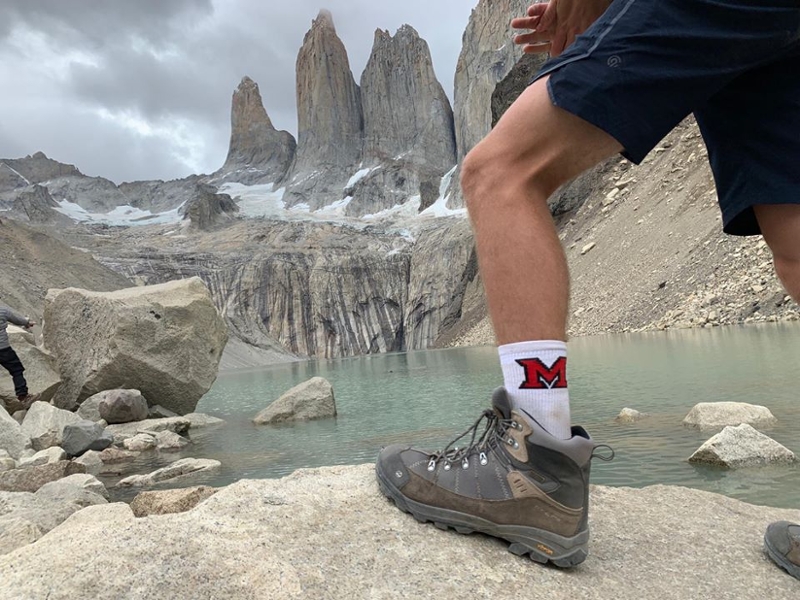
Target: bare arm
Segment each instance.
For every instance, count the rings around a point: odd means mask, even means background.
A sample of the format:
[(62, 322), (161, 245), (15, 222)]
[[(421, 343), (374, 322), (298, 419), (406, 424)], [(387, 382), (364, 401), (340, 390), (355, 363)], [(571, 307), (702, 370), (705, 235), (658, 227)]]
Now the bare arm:
[(609, 7), (612, 0), (548, 0), (550, 1), (534, 4), (528, 8), (527, 16), (512, 20), (512, 28), (520, 30), (531, 30), (527, 33), (521, 33), (515, 37), (515, 43), (522, 45), (525, 53), (541, 53), (548, 52), (554, 57), (559, 55), (574, 42), (575, 38), (591, 26)]

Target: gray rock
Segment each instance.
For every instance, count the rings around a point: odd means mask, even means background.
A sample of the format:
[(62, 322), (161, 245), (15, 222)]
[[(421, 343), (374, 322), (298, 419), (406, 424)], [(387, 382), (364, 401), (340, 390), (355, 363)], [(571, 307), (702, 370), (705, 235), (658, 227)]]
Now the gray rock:
[(139, 518), (155, 515), (182, 513), (191, 510), (215, 494), (219, 490), (206, 486), (190, 488), (158, 491), (150, 491), (140, 492), (131, 503), (130, 507), (134, 515)]
[[(156, 405), (149, 408), (148, 419), (159, 419), (164, 418), (177, 417), (178, 414), (159, 405)], [(190, 413), (187, 417), (191, 415), (197, 413)]]
[(225, 424), (225, 420), (202, 413), (191, 413), (184, 416), (183, 418), (189, 421), (191, 429), (196, 429)]
[(760, 466), (771, 464), (789, 464), (797, 461), (795, 454), (777, 442), (756, 430), (748, 424), (743, 424), (736, 427), (729, 426), (706, 442), (689, 458), (689, 462), (707, 464), (733, 469)]
[[(721, 496), (680, 487), (657, 486), (644, 489), (592, 487), (592, 556), (577, 570), (542, 569), (508, 553), (507, 545), (485, 536), (460, 536), (420, 524), (397, 509), (378, 492), (373, 465), (300, 471), (282, 480), (240, 481), (222, 490), (189, 512), (139, 520), (125, 503), (86, 508), (36, 544), (0, 558), (0, 596), (4, 599), (36, 598), (117, 600), (120, 596), (185, 600), (204, 598), (256, 599), (347, 598), (354, 600), (385, 598), (451, 599), (464, 596), (465, 582), (476, 582), (476, 596), (488, 598), (528, 597), (533, 584), (541, 597), (634, 600), (662, 598), (666, 600), (735, 599), (752, 597), (755, 584), (761, 597), (782, 600), (796, 597), (798, 581), (779, 572), (762, 552), (765, 525), (771, 521), (800, 519), (798, 511), (755, 506)], [(142, 570), (130, 568), (146, 555), (153, 576), (142, 577)], [(442, 576), (442, 564), (448, 564), (448, 576)]]
[(293, 136), (285, 131), (279, 131), (275, 129), (264, 107), (258, 85), (248, 77), (244, 77), (233, 95), (231, 113), (231, 136), (228, 154), (224, 166), (214, 180), (233, 181), (247, 184), (261, 182), (275, 182), (281, 180), (287, 172), (295, 155), (296, 142)]
[[(42, 401), (49, 402), (56, 392), (61, 382), (53, 357), (48, 354), (34, 344), (33, 336), (28, 332), (10, 325), (9, 330), (10, 341), (25, 368), (25, 375), (30, 392), (40, 394)], [(5, 369), (0, 369), (0, 401), (5, 406), (12, 406), (16, 400), (15, 390), (13, 380)]]
[(10, 457), (18, 459), (24, 450), (31, 447), (31, 442), (30, 438), (22, 429), (20, 424), (15, 420), (2, 408), (0, 408), (0, 448), (8, 453)]
[(336, 416), (336, 410), (333, 389), (328, 381), (320, 377), (316, 377), (295, 387), (288, 391), (262, 411), (253, 420), (256, 425), (273, 424), (288, 421), (297, 421), (327, 418)]
[(21, 459), (19, 462), (19, 468), (24, 468), (59, 462), (67, 459), (67, 453), (60, 447), (54, 446), (38, 452), (30, 457)]
[(185, 458), (177, 461), (163, 468), (146, 475), (135, 475), (124, 479), (118, 482), (117, 487), (147, 487), (154, 486), (161, 483), (182, 481), (197, 475), (217, 470), (222, 466), (219, 461), (208, 459), (199, 459)]
[(624, 408), (616, 418), (615, 421), (622, 424), (628, 424), (638, 422), (642, 420), (648, 416), (646, 413), (642, 413), (634, 409), (628, 408)]
[(114, 438), (110, 433), (106, 433), (103, 427), (91, 421), (81, 421), (75, 424), (66, 426), (64, 430), (62, 446), (64, 450), (69, 456), (74, 457), (80, 456), (88, 450), (101, 451), (113, 444)]
[(346, 49), (338, 36), (330, 13), (322, 10), (306, 35), (298, 55), (296, 68), (297, 78), (298, 137), (295, 159), (284, 182), (286, 189), (284, 200), (289, 207), (305, 203), (313, 210), (344, 198), (343, 191), (350, 177), (357, 171), (361, 161), (363, 122), (360, 90), (352, 75)]
[(125, 389), (103, 391), (98, 407), (99, 416), (109, 424), (121, 424), (146, 420), (149, 412), (147, 401), (139, 390)]
[(21, 425), (22, 424), (27, 413), (27, 410), (21, 410), (13, 413), (12, 418), (16, 421)]
[(60, 461), (60, 462), (13, 470), (0, 473), (0, 491), (19, 492), (35, 492), (45, 484), (71, 475), (85, 472), (84, 466), (68, 461)]
[(208, 390), (216, 378), (219, 361), (227, 339), (227, 328), (202, 281), (196, 278), (105, 293), (73, 289), (49, 291), (45, 301), (45, 318), (44, 337), (46, 345), (56, 358), (64, 382), (54, 400), (60, 406), (73, 407), (98, 391), (124, 387), (140, 390), (148, 400), (180, 413), (192, 412), (198, 401)]
[(0, 516), (0, 555), (4, 555), (12, 552), (17, 549), (25, 546), (31, 544), (41, 538), (44, 533), (40, 527), (35, 523), (24, 518), (11, 515), (9, 516)]
[(105, 430), (114, 437), (115, 444), (121, 445), (124, 440), (133, 437), (139, 433), (145, 432), (153, 435), (161, 431), (171, 431), (180, 435), (184, 434), (191, 428), (191, 421), (185, 417), (171, 417), (160, 419), (149, 419), (139, 422), (116, 425), (109, 425)]
[(48, 483), (44, 485), (36, 492), (36, 496), (41, 497), (49, 498), (56, 501), (66, 501), (75, 502), (86, 506), (99, 503), (93, 500), (90, 504), (85, 504), (85, 492), (97, 495), (107, 500), (109, 496), (106, 486), (94, 476), (90, 474), (74, 474), (60, 480)]
[(114, 390), (97, 393), (83, 401), (77, 411), (77, 414), (83, 419), (95, 422), (99, 422), (102, 418), (99, 411), (99, 406), (101, 402), (110, 392), (114, 392)]
[(101, 452), (89, 450), (73, 461), (73, 462), (83, 465), (86, 473), (96, 476), (102, 472), (104, 464), (101, 457)]
[(121, 449), (115, 447), (111, 447), (100, 452), (100, 458), (103, 464), (116, 464), (128, 462), (136, 459), (140, 453)]
[(693, 407), (682, 423), (689, 427), (704, 430), (720, 429), (724, 427), (746, 424), (759, 428), (775, 426), (777, 420), (768, 408), (761, 406), (735, 402), (719, 402), (715, 403), (700, 403)]
[(182, 207), (181, 214), (185, 220), (189, 220), (191, 230), (208, 231), (221, 224), (227, 223), (236, 216), (239, 211), (239, 207), (228, 194), (218, 193), (212, 186), (205, 184), (198, 184), (195, 196)]
[(34, 450), (42, 450), (54, 446), (60, 446), (63, 441), (64, 428), (68, 425), (73, 425), (81, 421), (78, 415), (69, 411), (60, 409), (45, 402), (35, 402), (28, 410), (20, 430), (30, 438)]
[(71, 219), (55, 210), (59, 205), (52, 197), (46, 187), (35, 184), (17, 193), (11, 209), (31, 223), (44, 224), (56, 224), (62, 226), (72, 225)]
[(190, 444), (189, 440), (177, 434), (170, 431), (163, 431), (156, 434), (155, 441), (157, 449), (161, 451), (177, 451), (182, 449)]
[(0, 457), (0, 472), (8, 471), (17, 468), (17, 462), (13, 458), (7, 457)]

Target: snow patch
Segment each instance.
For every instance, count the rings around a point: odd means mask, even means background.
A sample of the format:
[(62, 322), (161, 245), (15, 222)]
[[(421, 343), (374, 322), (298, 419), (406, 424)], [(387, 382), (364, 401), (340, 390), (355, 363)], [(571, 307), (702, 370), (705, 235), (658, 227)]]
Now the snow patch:
[(112, 226), (137, 226), (159, 224), (179, 223), (182, 218), (179, 212), (183, 205), (172, 210), (159, 213), (154, 213), (127, 205), (119, 206), (107, 213), (91, 213), (79, 205), (64, 199), (57, 202), (58, 206), (53, 209), (65, 215), (76, 222), (104, 224)]
[(31, 185), (31, 182), (17, 171), (5, 163), (0, 163), (0, 165), (4, 166), (5, 167), (24, 181), (27, 185)]
[(355, 185), (370, 173), (375, 168), (364, 168), (355, 173), (349, 180), (344, 189), (349, 189)]

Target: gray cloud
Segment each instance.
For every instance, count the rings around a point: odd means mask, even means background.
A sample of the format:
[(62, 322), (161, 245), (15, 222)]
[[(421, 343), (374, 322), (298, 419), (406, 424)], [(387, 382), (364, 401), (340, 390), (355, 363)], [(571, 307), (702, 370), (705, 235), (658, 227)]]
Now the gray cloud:
[[(295, 59), (304, 35), (320, 8), (317, 0), (136, 0), (70, 0), (30, 0), (0, 5), (0, 81), (8, 82), (0, 99), (0, 116), (5, 128), (0, 131), (0, 156), (12, 157), (41, 150), (59, 160), (75, 164), (85, 172), (120, 180), (181, 177), (197, 171), (210, 172), (222, 165), (227, 151), (231, 94), (244, 74), (258, 81), (266, 107), (276, 127), (296, 131), (295, 92)], [(400, 3), (376, 3), (370, 0), (323, 0), (334, 15), (338, 33), (346, 45), (356, 81), (368, 60), (375, 28), (394, 30), (406, 22), (414, 26), (430, 44), (438, 77), (450, 94), (456, 61), (472, 3), (461, 0), (406, 0)]]

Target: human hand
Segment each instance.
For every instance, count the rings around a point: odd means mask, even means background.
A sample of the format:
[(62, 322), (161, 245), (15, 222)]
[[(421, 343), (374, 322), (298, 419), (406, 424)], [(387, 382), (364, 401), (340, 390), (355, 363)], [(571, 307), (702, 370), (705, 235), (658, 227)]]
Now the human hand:
[(36, 324), (36, 322), (32, 320), (29, 320), (25, 328), (28, 329), (29, 329), (33, 328)]
[(511, 24), (514, 29), (531, 31), (515, 36), (515, 43), (522, 46), (525, 53), (543, 53), (548, 52), (554, 57), (559, 55), (574, 42), (576, 37), (588, 29), (608, 8), (613, 0), (548, 0), (550, 1), (534, 4), (528, 8), (527, 17), (514, 19)]

